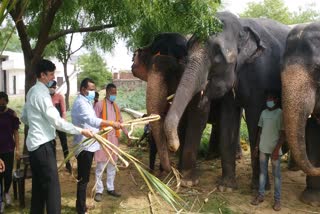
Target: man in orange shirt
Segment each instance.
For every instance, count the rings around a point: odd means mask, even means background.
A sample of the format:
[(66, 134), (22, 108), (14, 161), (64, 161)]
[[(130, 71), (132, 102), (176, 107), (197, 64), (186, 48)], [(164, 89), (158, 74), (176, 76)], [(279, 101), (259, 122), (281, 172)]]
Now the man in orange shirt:
[[(52, 100), (53, 105), (55, 106), (60, 114), (61, 117), (66, 120), (66, 108), (64, 96), (59, 93), (56, 93), (57, 83), (54, 79), (49, 89)], [(65, 159), (69, 154), (67, 142), (67, 137), (66, 133), (61, 131), (57, 130), (57, 133), (59, 137), (63, 151), (64, 157)], [(66, 168), (70, 174), (72, 172), (72, 168), (70, 163), (69, 160), (66, 164)]]
[[(106, 185), (108, 194), (114, 197), (119, 197), (122, 195), (114, 190), (114, 182), (116, 174), (116, 170), (115, 165), (117, 161), (118, 156), (111, 151), (109, 151), (110, 155), (106, 153), (102, 148), (94, 153), (94, 158), (97, 164), (96, 167), (96, 184), (97, 182), (96, 190), (96, 194), (94, 198), (95, 201), (100, 202), (102, 199), (102, 195), (104, 188), (102, 180), (103, 171), (106, 167), (107, 174), (107, 178)], [(119, 107), (115, 102), (117, 91), (116, 86), (111, 83), (106, 86), (106, 97), (102, 100), (97, 103), (94, 108), (97, 117), (105, 120), (109, 120), (118, 122), (122, 123), (122, 118)], [(112, 130), (106, 137), (113, 145), (119, 146), (120, 129), (116, 130)], [(121, 130), (127, 135), (128, 139), (128, 144), (130, 144), (130, 140), (128, 136), (128, 131), (124, 128)]]

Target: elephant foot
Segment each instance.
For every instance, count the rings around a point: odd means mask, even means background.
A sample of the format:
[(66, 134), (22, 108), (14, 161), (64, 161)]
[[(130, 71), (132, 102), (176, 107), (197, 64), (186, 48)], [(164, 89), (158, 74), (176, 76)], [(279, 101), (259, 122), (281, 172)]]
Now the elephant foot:
[(302, 202), (312, 206), (319, 207), (320, 205), (320, 190), (317, 190), (305, 189), (300, 196), (300, 199)]
[(217, 183), (217, 189), (221, 192), (231, 192), (236, 189), (237, 189), (237, 183), (235, 179), (233, 178), (220, 178)]
[(199, 178), (194, 170), (185, 170), (187, 171), (182, 171), (182, 176), (180, 185), (184, 187), (190, 187), (195, 186), (199, 184)]

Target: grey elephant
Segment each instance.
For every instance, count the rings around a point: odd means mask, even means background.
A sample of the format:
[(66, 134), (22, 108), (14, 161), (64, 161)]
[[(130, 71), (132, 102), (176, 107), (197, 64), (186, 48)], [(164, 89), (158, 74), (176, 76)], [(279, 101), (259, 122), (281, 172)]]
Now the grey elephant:
[(283, 59), (283, 66), (281, 74), (282, 86), (282, 98), (283, 115), (287, 140), (294, 158), (299, 167), (307, 174), (306, 183), (306, 187), (300, 198), (303, 202), (320, 207), (320, 125), (320, 103), (319, 94), (320, 86), (319, 87), (320, 78), (320, 22), (304, 25), (298, 25), (291, 30), (287, 38), (286, 47)]
[[(187, 53), (187, 41), (185, 37), (177, 33), (161, 33), (156, 36), (151, 44), (136, 51), (133, 58), (132, 73), (137, 77), (147, 82), (147, 110), (149, 114), (160, 114), (162, 118), (158, 121), (151, 124), (153, 137), (159, 150), (160, 162), (166, 172), (171, 170), (168, 156), (168, 152), (166, 140), (163, 128), (163, 123), (169, 108), (167, 97), (175, 92), (181, 77), (184, 71), (184, 67), (186, 63)], [(210, 148), (211, 152), (218, 153), (217, 148), (218, 140), (218, 134), (213, 128), (210, 138)], [(210, 114), (208, 123), (215, 124), (219, 118), (218, 105), (218, 101)], [(181, 141), (184, 140), (187, 123), (181, 121), (179, 133)], [(238, 140), (237, 147), (237, 152), (238, 156), (241, 156), (241, 149)], [(150, 154), (150, 159), (154, 160), (154, 154)], [(186, 113), (184, 121), (187, 120), (188, 115)], [(183, 166), (184, 163), (180, 162), (179, 166)], [(149, 168), (153, 168), (152, 163)]]
[[(176, 88), (184, 70), (185, 63), (187, 52), (187, 42), (186, 38), (179, 34), (175, 33), (163, 33), (156, 36), (151, 44), (143, 48), (136, 50), (133, 57), (132, 71), (133, 75), (147, 82), (146, 102), (147, 106), (147, 114), (158, 114), (162, 117), (159, 121), (153, 122), (151, 124), (152, 133), (158, 152), (160, 158), (160, 162), (163, 169), (168, 172), (171, 171), (170, 163), (166, 141), (163, 129), (163, 122), (169, 108), (169, 102), (167, 101), (167, 97), (175, 93)], [(179, 134), (184, 136), (185, 123), (181, 123)]]
[[(240, 19), (228, 12), (217, 13), (218, 18), (222, 23), (223, 27), (222, 32), (212, 36), (202, 44), (195, 37), (189, 41), (187, 65), (179, 83), (174, 100), (166, 118), (164, 126), (167, 138), (168, 146), (171, 150), (176, 151), (180, 145), (177, 130), (180, 119), (187, 106), (190, 115), (188, 123), (193, 125), (187, 127), (182, 157), (183, 166), (182, 171), (184, 178), (196, 183), (195, 173), (196, 161), (196, 150), (210, 110), (211, 104), (218, 100), (220, 109), (219, 129), (222, 170), (222, 177), (218, 183), (221, 190), (236, 188), (237, 184), (235, 177), (235, 146), (239, 136), (240, 119), (242, 107), (245, 111), (245, 115), (249, 133), (250, 147), (252, 152), (256, 144), (257, 126), (260, 114), (265, 106), (265, 92), (272, 90), (280, 90), (280, 62), (284, 49), (286, 37), (289, 31), (289, 27), (269, 19)], [(258, 186), (259, 165), (257, 158), (251, 157), (252, 171), (252, 186)]]

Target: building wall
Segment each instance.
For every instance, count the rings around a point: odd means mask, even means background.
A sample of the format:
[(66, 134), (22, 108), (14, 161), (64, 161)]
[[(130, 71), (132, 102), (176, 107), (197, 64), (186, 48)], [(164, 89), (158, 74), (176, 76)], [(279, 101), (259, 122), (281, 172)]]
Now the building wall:
[[(2, 57), (0, 55), (0, 58), (5, 58), (5, 60), (0, 65), (0, 90), (4, 90), (10, 95), (14, 95), (15, 94), (20, 95), (24, 95), (25, 79), (25, 71), (23, 54), (14, 52), (5, 51)], [(71, 63), (67, 65), (68, 74), (70, 83), (70, 95), (76, 95), (78, 90), (77, 87), (77, 74), (76, 67)], [(56, 65), (56, 69), (55, 73), (56, 81), (59, 76), (61, 78), (63, 83), (60, 88), (60, 93), (65, 94), (66, 92), (66, 87), (64, 74), (63, 67), (62, 63), (55, 59), (51, 59), (54, 64)], [(6, 78), (4, 78), (3, 74), (3, 70), (6, 70)], [(4, 89), (4, 82), (6, 82), (7, 87)]]
[(125, 87), (131, 89), (129, 90), (133, 90), (138, 87), (146, 87), (146, 82), (143, 81), (139, 79), (134, 80), (130, 79), (132, 80), (126, 80), (114, 79), (113, 82), (117, 87), (118, 88)]

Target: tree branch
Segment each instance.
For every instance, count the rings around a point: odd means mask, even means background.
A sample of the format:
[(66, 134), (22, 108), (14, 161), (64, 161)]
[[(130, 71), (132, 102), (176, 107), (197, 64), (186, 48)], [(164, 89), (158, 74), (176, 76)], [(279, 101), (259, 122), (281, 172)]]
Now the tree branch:
[(17, 3), (13, 9), (9, 12), (11, 16), (15, 23), (18, 34), (20, 39), (21, 45), (21, 47), (25, 56), (31, 58), (33, 54), (32, 48), (30, 44), (29, 38), (27, 32), (25, 23), (24, 23), (22, 18), (24, 11), (26, 7), (26, 4), (22, 5), (22, 3)]
[(89, 32), (99, 31), (108, 28), (112, 28), (116, 26), (115, 24), (108, 24), (104, 25), (96, 26), (82, 28), (74, 29), (69, 29), (61, 31), (48, 37), (47, 42), (48, 43), (49, 43), (61, 37), (71, 33)]
[(49, 1), (42, 1), (44, 2), (41, 20), (38, 37), (38, 40), (35, 47), (34, 51), (34, 55), (41, 56), (47, 44), (46, 42), (49, 35), (49, 32), (53, 24), (54, 19), (56, 14), (58, 10), (61, 6), (62, 4), (62, 0), (51, 0)]

